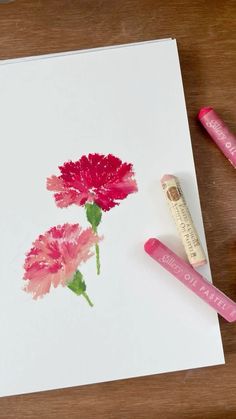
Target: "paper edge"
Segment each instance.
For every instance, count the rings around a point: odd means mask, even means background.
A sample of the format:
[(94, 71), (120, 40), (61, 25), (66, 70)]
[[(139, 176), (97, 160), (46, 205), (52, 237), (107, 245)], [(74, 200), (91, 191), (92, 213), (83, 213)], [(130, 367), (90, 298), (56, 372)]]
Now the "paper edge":
[(101, 47), (90, 48), (71, 51), (67, 51), (58, 53), (43, 54), (39, 55), (23, 57), (6, 59), (7, 60), (0, 60), (0, 66), (30, 61), (48, 59), (53, 58), (80, 54), (92, 52), (102, 51), (127, 47), (139, 46), (143, 45), (150, 44), (165, 42), (171, 42), (176, 40), (173, 38), (164, 38), (162, 39), (158, 39), (146, 41), (137, 42), (122, 44), (113, 45)]
[[(182, 92), (184, 100), (184, 104), (186, 119), (186, 123), (188, 131), (189, 139), (192, 153), (193, 163), (193, 167), (196, 181), (197, 185), (197, 197), (199, 202), (200, 208), (200, 212), (201, 220), (203, 227), (203, 229), (205, 240), (206, 251), (207, 255), (211, 281), (209, 282), (213, 283), (212, 273), (211, 266), (211, 262), (209, 258), (208, 245), (206, 237), (205, 225), (204, 224), (202, 209), (199, 191), (199, 187), (194, 158), (193, 148), (191, 138), (191, 133), (190, 131), (188, 115), (186, 102), (184, 85), (183, 80), (180, 60), (178, 48), (178, 44), (176, 39), (172, 39), (175, 43), (175, 48), (179, 67), (180, 77)], [(223, 343), (222, 336), (219, 319), (219, 317), (217, 314), (217, 329), (220, 347), (223, 362), (221, 364), (225, 364), (225, 356)]]
[(181, 369), (149, 373), (144, 374), (140, 375), (135, 375), (129, 376), (131, 375), (116, 378), (112, 378), (108, 380), (105, 380), (93, 382), (88, 382), (81, 385), (72, 385), (60, 387), (49, 387), (43, 390), (34, 390), (30, 392), (26, 391), (19, 393), (8, 393), (1, 395), (0, 393), (0, 400), (3, 398), (10, 397), (27, 395), (47, 392), (54, 391), (62, 390), (79, 388), (96, 385), (103, 384), (113, 383), (114, 382), (126, 380), (140, 379), (144, 378), (157, 376), (165, 374), (180, 373), (198, 369), (216, 367), (225, 365), (224, 358), (224, 353), (222, 360), (216, 363), (214, 362), (210, 364), (201, 365), (201, 366), (197, 365), (194, 367), (188, 367)]

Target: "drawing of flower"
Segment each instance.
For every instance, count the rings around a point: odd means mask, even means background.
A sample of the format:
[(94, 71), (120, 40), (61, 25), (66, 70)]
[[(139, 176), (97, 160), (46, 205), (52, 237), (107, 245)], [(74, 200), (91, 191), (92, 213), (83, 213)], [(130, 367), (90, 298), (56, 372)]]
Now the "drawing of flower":
[(26, 255), (24, 266), (25, 273), (23, 279), (28, 281), (24, 289), (27, 292), (32, 294), (34, 299), (42, 297), (50, 291), (51, 286), (56, 288), (58, 285), (67, 286), (78, 295), (82, 295), (92, 307), (92, 304), (86, 292), (86, 285), (80, 272), (77, 267), (83, 262), (86, 262), (93, 254), (91, 251), (91, 247), (98, 243), (99, 239), (91, 227), (83, 231), (79, 224), (70, 224), (66, 224), (53, 227), (40, 236), (34, 241), (31, 249)]
[[(97, 228), (101, 221), (102, 217), (102, 211), (108, 211), (115, 206), (119, 205), (119, 201), (123, 200), (130, 194), (138, 191), (136, 180), (134, 178), (133, 164), (129, 163), (124, 163), (117, 157), (111, 154), (103, 155), (96, 153), (82, 156), (79, 160), (74, 162), (70, 161), (58, 167), (61, 173), (58, 177), (54, 175), (47, 179), (47, 189), (54, 192), (54, 196), (56, 204), (59, 208), (67, 207), (73, 204), (85, 207), (87, 219), (91, 225), (94, 232), (97, 233)], [(97, 273), (100, 274), (100, 260), (98, 243), (96, 243), (96, 257)]]

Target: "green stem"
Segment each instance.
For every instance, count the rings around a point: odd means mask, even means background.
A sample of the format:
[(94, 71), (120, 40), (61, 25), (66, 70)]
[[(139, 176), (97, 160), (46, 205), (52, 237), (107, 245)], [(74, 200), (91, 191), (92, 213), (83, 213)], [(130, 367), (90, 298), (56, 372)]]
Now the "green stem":
[(87, 293), (85, 292), (82, 293), (83, 296), (87, 301), (91, 308), (92, 306), (93, 308), (93, 304), (90, 299)]
[(100, 255), (99, 246), (96, 242), (95, 248), (96, 254), (96, 259), (97, 275), (101, 274), (100, 273)]
[[(87, 203), (85, 204), (86, 216), (89, 223), (90, 223), (95, 234), (97, 234), (97, 228), (101, 221), (102, 215), (102, 211), (100, 207), (95, 203)], [(100, 273), (100, 266), (101, 268), (100, 259), (100, 255), (99, 246), (96, 242), (95, 246), (96, 260), (97, 275), (101, 274)]]

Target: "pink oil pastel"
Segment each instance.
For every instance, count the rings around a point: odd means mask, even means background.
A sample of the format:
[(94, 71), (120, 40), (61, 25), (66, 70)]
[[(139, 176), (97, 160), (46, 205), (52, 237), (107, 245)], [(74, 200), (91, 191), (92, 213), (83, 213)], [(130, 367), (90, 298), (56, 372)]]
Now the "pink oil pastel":
[(228, 297), (207, 280), (188, 263), (176, 254), (159, 240), (154, 238), (151, 238), (145, 243), (144, 248), (147, 253), (165, 269), (173, 275), (177, 279), (196, 294), (199, 297), (209, 305), (225, 319), (230, 322), (236, 322), (236, 303)]
[(24, 280), (27, 280), (27, 284), (24, 289), (27, 292), (32, 294), (34, 299), (42, 297), (49, 292), (52, 286), (56, 288), (60, 285), (65, 286), (69, 283), (80, 264), (87, 261), (93, 254), (91, 249), (99, 240), (98, 236), (93, 232), (92, 228), (82, 229), (79, 224), (70, 224), (66, 224), (53, 227), (37, 238), (34, 242), (30, 251), (27, 253), (24, 266)]
[(236, 169), (236, 136), (230, 131), (228, 127), (218, 114), (213, 108), (209, 107), (207, 108), (202, 108), (198, 114), (198, 118), (213, 140), (217, 145), (233, 166)]

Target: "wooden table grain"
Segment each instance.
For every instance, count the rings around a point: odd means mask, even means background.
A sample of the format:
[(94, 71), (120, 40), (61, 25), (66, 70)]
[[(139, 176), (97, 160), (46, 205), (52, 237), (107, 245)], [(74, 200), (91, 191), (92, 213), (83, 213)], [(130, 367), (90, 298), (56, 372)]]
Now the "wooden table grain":
[[(236, 0), (104, 0), (18, 0), (5, 4), (0, 4), (0, 59), (40, 54), (171, 37), (177, 38), (181, 63), (191, 133), (204, 221), (214, 283), (236, 300), (236, 172), (214, 145), (196, 121), (196, 113), (201, 106), (211, 105), (217, 109), (231, 128), (236, 132), (236, 112), (234, 99), (236, 92)], [(226, 360), (226, 365), (107, 383), (0, 399), (0, 419), (14, 418), (97, 419), (191, 419), (195, 418), (208, 419), (236, 418), (236, 326), (220, 320)]]

